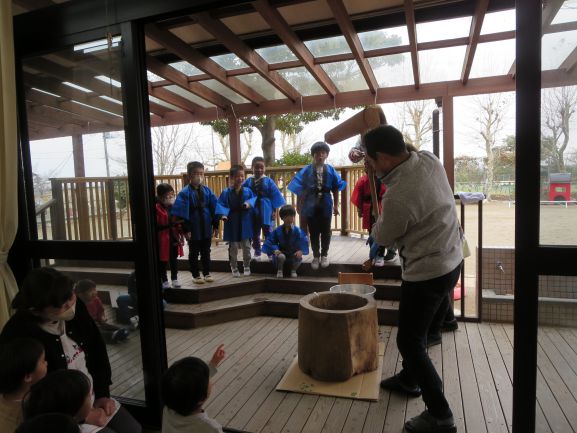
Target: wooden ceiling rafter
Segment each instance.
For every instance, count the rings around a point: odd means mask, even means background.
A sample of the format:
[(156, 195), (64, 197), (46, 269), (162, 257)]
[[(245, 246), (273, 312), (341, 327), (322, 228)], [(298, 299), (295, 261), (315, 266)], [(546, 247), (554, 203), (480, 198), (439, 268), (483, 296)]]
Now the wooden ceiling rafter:
[(23, 72), (23, 79), (24, 85), (29, 88), (34, 88), (57, 95), (64, 98), (77, 101), (114, 114), (122, 116), (123, 112), (122, 105), (117, 104), (102, 98), (98, 94), (92, 93), (87, 93), (69, 86), (65, 85), (53, 78), (36, 76), (33, 74)]
[(301, 94), (277, 72), (269, 70), (269, 65), (258, 53), (251, 48), (225, 25), (219, 20), (211, 17), (210, 13), (204, 12), (193, 16), (200, 25), (217, 39), (221, 41), (229, 50), (250, 66), (265, 79), (287, 97), (294, 102), (301, 98)]
[(420, 78), (419, 61), (417, 44), (416, 29), (415, 12), (413, 2), (413, 0), (404, 0), (404, 9), (409, 41), (412, 65), (414, 81), (414, 85), (417, 90), (420, 86)]
[(202, 84), (194, 82), (189, 83), (186, 75), (172, 67), (161, 62), (152, 56), (148, 54), (146, 58), (147, 69), (159, 76), (170, 81), (175, 85), (223, 109), (233, 104), (233, 102), (216, 92)]
[(236, 77), (227, 76), (227, 71), (212, 59), (202, 54), (173, 34), (169, 30), (162, 29), (152, 23), (146, 27), (146, 36), (158, 43), (171, 52), (192, 65), (203, 71), (209, 77), (216, 80), (250, 101), (258, 105), (267, 99), (261, 95)]
[[(302, 66), (304, 66), (326, 93), (334, 97), (338, 92), (338, 90), (333, 82), (323, 68), (315, 63), (315, 59), (309, 49), (290, 27), (288, 23), (276, 8), (270, 5), (269, 0), (258, 0), (253, 3), (254, 7), (260, 14), (275, 30), (284, 43), (299, 60)], [(274, 70), (271, 64), (268, 70)]]
[(469, 35), (469, 39), (466, 50), (461, 75), (461, 83), (466, 84), (469, 78), (476, 50), (479, 40), (483, 22), (489, 5), (489, 0), (477, 0), (475, 12), (472, 18)]
[(376, 94), (379, 86), (371, 66), (365, 57), (363, 47), (346, 8), (342, 0), (326, 0), (332, 12), (343, 35), (344, 36), (371, 93)]
[[(164, 88), (152, 88), (149, 83), (148, 87), (148, 91), (149, 95), (188, 112), (194, 113), (198, 110), (203, 108), (203, 107), (179, 95)], [(171, 110), (167, 114), (173, 111)]]

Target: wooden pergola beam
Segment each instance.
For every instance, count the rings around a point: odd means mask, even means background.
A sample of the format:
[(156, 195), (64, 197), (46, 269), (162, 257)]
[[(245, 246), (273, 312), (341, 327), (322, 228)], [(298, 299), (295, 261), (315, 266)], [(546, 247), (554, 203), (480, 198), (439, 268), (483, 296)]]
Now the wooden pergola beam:
[(117, 115), (122, 116), (123, 112), (122, 105), (114, 103), (102, 98), (98, 95), (93, 93), (87, 93), (69, 86), (63, 84), (57, 80), (52, 78), (36, 76), (25, 71), (23, 74), (24, 79), (23, 82), (26, 87), (46, 91), (60, 96), (65, 99), (74, 100)]
[(323, 68), (315, 64), (314, 57), (304, 43), (296, 34), (276, 8), (271, 6), (267, 0), (257, 0), (252, 5), (276, 32), (281, 39), (300, 61), (301, 63), (308, 71), (324, 90), (328, 94), (334, 96), (338, 91), (335, 85)]
[(404, 0), (404, 6), (405, 16), (408, 34), (410, 49), (413, 71), (414, 81), (414, 85), (417, 90), (420, 86), (420, 78), (419, 63), (417, 47), (416, 29), (416, 25), (413, 1), (411, 0)]
[(489, 2), (489, 0), (478, 0), (476, 5), (475, 12), (472, 18), (469, 35), (469, 39), (465, 54), (461, 76), (461, 81), (464, 85), (468, 81), (477, 46), (479, 39), (482, 26)]
[(375, 95), (379, 86), (371, 66), (365, 57), (363, 48), (359, 38), (350, 18), (349, 14), (341, 0), (326, 0), (336, 20), (339, 27), (349, 46), (370, 91)]
[(115, 126), (122, 127), (124, 126), (123, 118), (116, 116), (112, 114), (108, 114), (100, 110), (93, 108), (68, 100), (63, 100), (60, 98), (36, 91), (32, 90), (28, 90), (26, 93), (26, 99), (41, 105), (54, 108), (58, 110), (78, 116), (86, 121), (97, 121)]
[(206, 73), (211, 78), (213, 78), (253, 103), (259, 104), (267, 100), (263, 96), (237, 78), (227, 76), (227, 71), (214, 61), (188, 45), (184, 41), (173, 34), (169, 31), (160, 28), (152, 23), (146, 27), (146, 36), (164, 47), (169, 51)]
[(146, 58), (147, 68), (153, 73), (170, 81), (179, 87), (198, 96), (203, 99), (219, 107), (224, 108), (231, 105), (232, 102), (218, 93), (199, 83), (189, 83), (186, 75), (172, 67), (161, 62), (152, 56), (148, 54)]
[(268, 63), (257, 53), (236, 35), (225, 25), (219, 20), (211, 17), (209, 13), (204, 12), (193, 15), (201, 26), (224, 44), (231, 52), (235, 54), (247, 64), (252, 67), (265, 79), (291, 100), (294, 102), (302, 96), (279, 74), (275, 71), (270, 71)]
[(152, 88), (149, 84), (148, 91), (149, 95), (175, 106), (190, 113), (194, 113), (203, 107), (175, 93), (163, 88)]

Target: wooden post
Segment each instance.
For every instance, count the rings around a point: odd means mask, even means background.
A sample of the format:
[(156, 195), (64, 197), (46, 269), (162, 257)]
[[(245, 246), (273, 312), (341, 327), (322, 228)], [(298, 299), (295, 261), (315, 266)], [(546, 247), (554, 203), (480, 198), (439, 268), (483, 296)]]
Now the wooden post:
[[(108, 213), (109, 235), (112, 240), (117, 240), (118, 238), (116, 207), (115, 202), (115, 193), (114, 189), (115, 185), (115, 181), (112, 179), (107, 179), (106, 184), (107, 201)], [(119, 222), (122, 224), (122, 221)]]
[(347, 170), (344, 168), (342, 168), (340, 173), (342, 178), (347, 181), (347, 186), (343, 194), (337, 193), (341, 195), (340, 200), (341, 225), (341, 235), (346, 237), (349, 233), (349, 217), (348, 213), (349, 205), (348, 207), (349, 196), (347, 193), (350, 187), (350, 179), (347, 179)]
[(60, 181), (56, 179), (51, 179), (52, 198), (56, 201), (55, 205), (51, 207), (51, 215), (52, 237), (53, 240), (66, 240), (65, 214), (62, 185)]
[[(88, 196), (85, 182), (78, 182), (75, 189), (78, 209), (79, 236), (80, 240), (90, 240), (89, 208), (88, 201)], [(72, 135), (73, 159), (75, 177), (80, 178), (85, 178), (85, 166), (82, 135), (76, 134)]]
[(442, 99), (443, 121), (443, 162), (449, 183), (449, 184), (454, 192), (454, 121), (453, 100), (453, 96), (444, 96)]
[(240, 127), (239, 120), (235, 118), (229, 117), (228, 121), (229, 127), (230, 154), (231, 165), (240, 164), (241, 162), (240, 132)]

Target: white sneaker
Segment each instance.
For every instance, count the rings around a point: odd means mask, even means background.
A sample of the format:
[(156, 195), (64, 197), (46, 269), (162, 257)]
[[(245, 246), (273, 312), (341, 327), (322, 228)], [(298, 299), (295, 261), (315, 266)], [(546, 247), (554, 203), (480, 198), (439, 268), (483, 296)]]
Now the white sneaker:
[(377, 267), (383, 267), (385, 262), (384, 257), (376, 257), (375, 261), (374, 262), (374, 266)]
[(291, 273), (291, 278), (297, 278), (298, 276), (296, 270), (292, 270)]
[(163, 283), (162, 281), (162, 287), (163, 289), (167, 289), (170, 288), (170, 283), (168, 281), (164, 281)]
[(284, 276), (284, 275), (282, 270), (278, 270), (277, 273), (276, 277), (279, 278), (283, 278)]
[(253, 260), (257, 261), (255, 262), (260, 262), (262, 259), (262, 255), (255, 255), (253, 258)]
[(139, 318), (138, 316), (134, 316), (129, 319), (131, 324), (131, 328), (134, 330), (138, 329), (139, 325)]
[(193, 282), (196, 284), (204, 284), (205, 280), (201, 277), (199, 276), (194, 278), (193, 277)]
[(239, 278), (240, 276), (240, 271), (239, 273), (238, 269), (234, 269), (236, 270), (232, 270), (233, 277), (235, 278)]
[(245, 268), (243, 273), (245, 277), (247, 277), (251, 275), (251, 273), (250, 269), (246, 268)]
[(328, 267), (330, 263), (328, 257), (329, 256), (322, 256), (321, 258), (321, 262), (320, 264), (322, 268), (326, 268)]
[(314, 257), (311, 263), (311, 268), (314, 270), (318, 270), (319, 268), (319, 259), (318, 257)]
[(209, 274), (208, 274), (204, 276), (204, 280), (207, 282), (213, 282), (214, 280), (214, 278)]
[(172, 280), (172, 287), (175, 288), (180, 288), (181, 286), (180, 282), (177, 280)]

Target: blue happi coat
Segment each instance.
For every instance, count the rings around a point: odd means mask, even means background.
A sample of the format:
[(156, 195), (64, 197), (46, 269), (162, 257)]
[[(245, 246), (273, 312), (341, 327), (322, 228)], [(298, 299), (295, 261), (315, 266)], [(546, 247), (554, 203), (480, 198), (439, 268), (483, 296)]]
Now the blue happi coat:
[(199, 186), (202, 193), (202, 200), (199, 200), (199, 193), (189, 184), (180, 191), (177, 196), (174, 204), (171, 209), (170, 215), (184, 220), (183, 226), (186, 231), (191, 233), (191, 240), (195, 240), (208, 239), (212, 237), (213, 228), (217, 227), (216, 210), (217, 199), (214, 193), (207, 187), (203, 185)]
[(252, 190), (257, 197), (256, 203), (254, 209), (254, 213), (255, 221), (260, 222), (260, 224), (270, 226), (272, 219), (272, 211), (286, 204), (285, 200), (273, 180), (266, 176), (262, 176), (257, 183), (254, 177), (248, 178), (242, 185)]
[(302, 251), (303, 255), (307, 255), (309, 252), (309, 243), (307, 235), (297, 226), (292, 226), (289, 236), (288, 237), (283, 224), (274, 230), (265, 241), (262, 248), (267, 255), (272, 255), (276, 249), (288, 256), (292, 256), (297, 251)]
[[(228, 218), (224, 225), (224, 232), (223, 237), (224, 241), (233, 242), (239, 242), (243, 240), (252, 238), (253, 234), (252, 220), (253, 210), (257, 198), (249, 188), (242, 187), (241, 194), (235, 192), (234, 188), (229, 187), (222, 192), (217, 202), (216, 213), (219, 216), (225, 216)], [(242, 209), (242, 205), (246, 202), (250, 205), (250, 209)]]
[(341, 191), (346, 188), (346, 183), (332, 166), (327, 164), (324, 165), (322, 188), (318, 191), (317, 184), (317, 176), (315, 168), (313, 164), (309, 164), (298, 172), (288, 185), (288, 189), (295, 194), (299, 196), (303, 195), (303, 202), (301, 214), (306, 217), (313, 217), (315, 213), (315, 209), (317, 205), (323, 208), (323, 217), (330, 217), (332, 213), (333, 203), (331, 192), (335, 190)]

